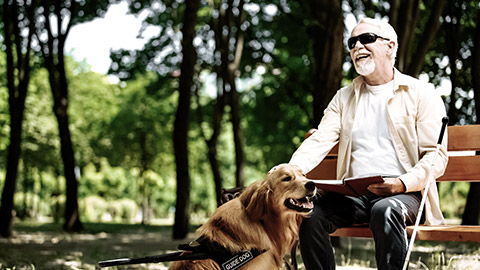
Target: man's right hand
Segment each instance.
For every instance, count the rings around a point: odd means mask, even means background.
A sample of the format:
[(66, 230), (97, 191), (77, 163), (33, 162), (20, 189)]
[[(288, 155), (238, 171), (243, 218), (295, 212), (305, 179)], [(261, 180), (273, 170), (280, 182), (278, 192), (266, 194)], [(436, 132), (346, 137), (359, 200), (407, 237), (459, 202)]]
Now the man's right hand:
[(367, 187), (368, 190), (375, 194), (375, 195), (384, 197), (394, 195), (394, 194), (405, 193), (406, 189), (404, 184), (403, 181), (399, 178), (384, 178), (385, 182), (372, 184)]

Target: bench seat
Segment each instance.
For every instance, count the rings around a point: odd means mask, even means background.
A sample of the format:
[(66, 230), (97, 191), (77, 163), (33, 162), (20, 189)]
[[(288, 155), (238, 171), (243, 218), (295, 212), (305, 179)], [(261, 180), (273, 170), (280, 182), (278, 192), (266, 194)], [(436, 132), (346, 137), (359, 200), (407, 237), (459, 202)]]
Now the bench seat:
[[(416, 239), (419, 240), (446, 241), (471, 242), (480, 242), (480, 226), (449, 225), (441, 225), (437, 226), (427, 225), (420, 225), (417, 232)], [(330, 236), (351, 237), (372, 237), (372, 233), (367, 226), (351, 226), (353, 227), (340, 228)], [(407, 229), (408, 236), (410, 237), (415, 226), (408, 226)]]

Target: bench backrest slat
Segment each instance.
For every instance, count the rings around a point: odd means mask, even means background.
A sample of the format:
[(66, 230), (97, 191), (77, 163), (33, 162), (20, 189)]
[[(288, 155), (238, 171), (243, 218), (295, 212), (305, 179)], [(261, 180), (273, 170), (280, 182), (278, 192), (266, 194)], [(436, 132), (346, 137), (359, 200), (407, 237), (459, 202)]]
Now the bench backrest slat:
[(480, 151), (480, 125), (467, 125), (463, 126), (448, 126), (448, 138), (449, 136), (448, 145), (448, 151)]
[(437, 181), (480, 181), (480, 156), (451, 156), (448, 163), (447, 168), (443, 176), (437, 179)]
[(312, 179), (332, 180), (337, 179), (336, 176), (336, 166), (337, 160), (335, 159), (324, 159), (320, 164), (306, 175), (307, 178)]

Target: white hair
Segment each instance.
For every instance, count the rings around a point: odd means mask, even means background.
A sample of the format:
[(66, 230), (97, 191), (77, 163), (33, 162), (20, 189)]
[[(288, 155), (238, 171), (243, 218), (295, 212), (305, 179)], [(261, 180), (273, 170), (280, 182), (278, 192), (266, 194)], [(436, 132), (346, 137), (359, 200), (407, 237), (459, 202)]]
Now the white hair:
[(391, 57), (392, 63), (394, 64), (398, 49), (398, 38), (395, 30), (392, 25), (391, 25), (387, 22), (382, 20), (370, 18), (364, 18), (359, 21), (357, 25), (362, 24), (360, 23), (365, 23), (373, 25), (378, 26), (380, 33), (377, 33), (377, 34), (394, 42), (394, 46), (393, 53)]

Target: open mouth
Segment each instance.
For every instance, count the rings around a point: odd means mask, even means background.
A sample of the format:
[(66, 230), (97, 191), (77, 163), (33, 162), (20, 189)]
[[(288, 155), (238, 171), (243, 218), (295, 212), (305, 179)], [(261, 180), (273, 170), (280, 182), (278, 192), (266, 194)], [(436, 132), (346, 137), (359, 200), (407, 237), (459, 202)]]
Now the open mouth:
[(308, 195), (304, 197), (299, 199), (292, 198), (288, 198), (285, 202), (285, 206), (288, 208), (298, 212), (309, 212), (313, 210), (313, 204), (312, 200), (314, 196), (312, 195)]
[(355, 58), (356, 61), (368, 58), (370, 56), (367, 54), (362, 54), (358, 56)]

